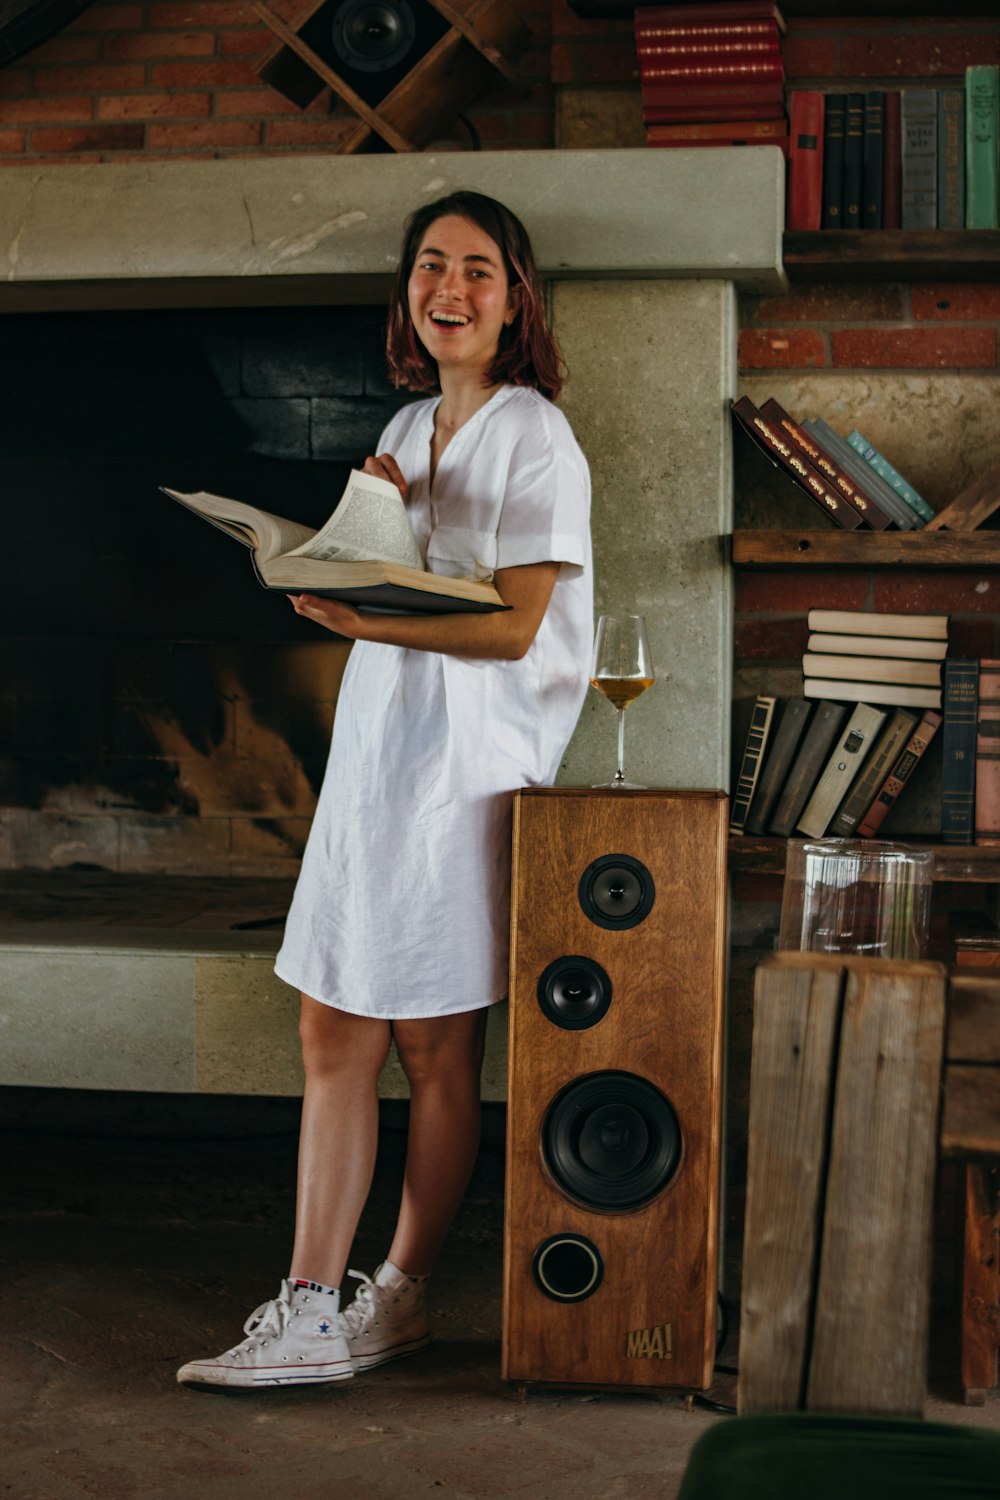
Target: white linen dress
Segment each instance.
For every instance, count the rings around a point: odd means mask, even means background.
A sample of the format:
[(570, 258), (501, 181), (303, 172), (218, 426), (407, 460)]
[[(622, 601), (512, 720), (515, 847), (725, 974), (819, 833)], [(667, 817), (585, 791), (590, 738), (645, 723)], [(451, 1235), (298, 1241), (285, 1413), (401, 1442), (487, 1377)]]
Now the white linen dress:
[(473, 659), (362, 641), (353, 646), (341, 688), (327, 769), (276, 967), (278, 976), (317, 1000), (348, 1012), (391, 1020), (452, 1014), (482, 1008), (503, 998), (507, 990), (511, 805), (516, 788), (552, 783), (578, 716), (588, 684), (593, 622), (589, 471), (565, 417), (535, 390), (505, 385), (455, 434), (443, 454), (431, 486), (429, 473), (436, 398), (406, 406), (388, 424), (377, 451), (393, 454), (408, 482), (407, 511), (430, 570), (443, 575), (489, 577), (495, 569), (552, 560), (562, 565), (546, 614), (527, 654), (518, 661)]

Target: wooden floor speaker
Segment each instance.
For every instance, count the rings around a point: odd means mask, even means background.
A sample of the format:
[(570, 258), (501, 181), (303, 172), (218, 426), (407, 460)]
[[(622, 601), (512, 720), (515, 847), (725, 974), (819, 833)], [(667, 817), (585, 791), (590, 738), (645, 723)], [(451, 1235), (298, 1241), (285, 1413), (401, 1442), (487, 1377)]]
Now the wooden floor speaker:
[(722, 1007), (724, 968), (727, 801), (723, 792), (530, 789), (515, 798), (503, 1335), (503, 1377), (523, 1383), (704, 1389), (711, 1383), (716, 1325)]

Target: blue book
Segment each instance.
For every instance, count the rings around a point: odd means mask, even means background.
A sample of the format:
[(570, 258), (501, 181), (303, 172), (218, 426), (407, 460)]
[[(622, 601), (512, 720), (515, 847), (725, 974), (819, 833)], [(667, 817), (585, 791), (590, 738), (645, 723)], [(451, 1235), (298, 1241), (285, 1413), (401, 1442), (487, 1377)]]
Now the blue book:
[(851, 446), (900, 496), (924, 523), (933, 520), (936, 514), (931, 507), (908, 482), (889, 462), (857, 429), (848, 434), (846, 440)]
[(943, 693), (941, 838), (947, 844), (973, 844), (975, 832), (974, 823), (978, 702), (978, 660), (946, 658), (944, 662)]

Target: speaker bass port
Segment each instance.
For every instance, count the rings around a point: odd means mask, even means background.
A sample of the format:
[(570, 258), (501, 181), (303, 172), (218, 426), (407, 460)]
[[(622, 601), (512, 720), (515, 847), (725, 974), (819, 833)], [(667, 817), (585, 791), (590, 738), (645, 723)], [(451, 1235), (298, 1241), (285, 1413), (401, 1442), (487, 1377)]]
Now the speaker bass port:
[(623, 1072), (611, 1071), (576, 1079), (557, 1095), (547, 1111), (542, 1129), (542, 1156), (556, 1184), (569, 1197), (583, 1206), (606, 1212), (626, 1212), (638, 1209), (656, 1197), (677, 1173), (681, 1155), (681, 1134), (677, 1115), (666, 1097), (646, 1079)]
[(601, 1283), (604, 1267), (600, 1251), (588, 1238), (576, 1234), (566, 1233), (551, 1236), (541, 1243), (534, 1252), (532, 1266), (535, 1282), (544, 1295), (554, 1301), (566, 1303), (580, 1302), (593, 1295)]
[(626, 929), (640, 924), (651, 911), (655, 898), (655, 886), (651, 873), (641, 861), (626, 854), (608, 854), (592, 862), (582, 874), (578, 888), (578, 898), (584, 914), (599, 927), (612, 930)]
[(595, 961), (584, 956), (575, 955), (558, 958), (546, 967), (539, 979), (537, 987), (538, 1003), (544, 1015), (559, 1028), (570, 1030), (584, 1030), (600, 1022), (609, 1009), (612, 998), (611, 982), (605, 970)]

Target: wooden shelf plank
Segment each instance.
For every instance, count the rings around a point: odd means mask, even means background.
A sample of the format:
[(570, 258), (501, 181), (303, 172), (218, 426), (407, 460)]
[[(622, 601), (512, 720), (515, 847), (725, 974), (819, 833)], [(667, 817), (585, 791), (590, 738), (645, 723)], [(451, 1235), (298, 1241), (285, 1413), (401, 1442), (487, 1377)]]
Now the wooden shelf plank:
[(1000, 565), (1000, 531), (946, 532), (849, 532), (841, 530), (764, 530), (738, 530), (732, 534), (731, 561), (736, 567), (866, 567), (965, 568), (983, 570)]
[[(965, 845), (946, 845), (903, 837), (899, 840), (908, 847), (919, 850), (932, 849), (935, 855), (934, 880), (964, 883), (1000, 883), (1000, 847)], [(784, 874), (787, 845), (787, 839), (732, 836), (729, 840), (729, 868), (733, 873)]]
[(783, 262), (790, 281), (916, 281), (996, 280), (1000, 275), (1000, 230), (841, 230), (810, 232), (787, 232), (783, 238)]

